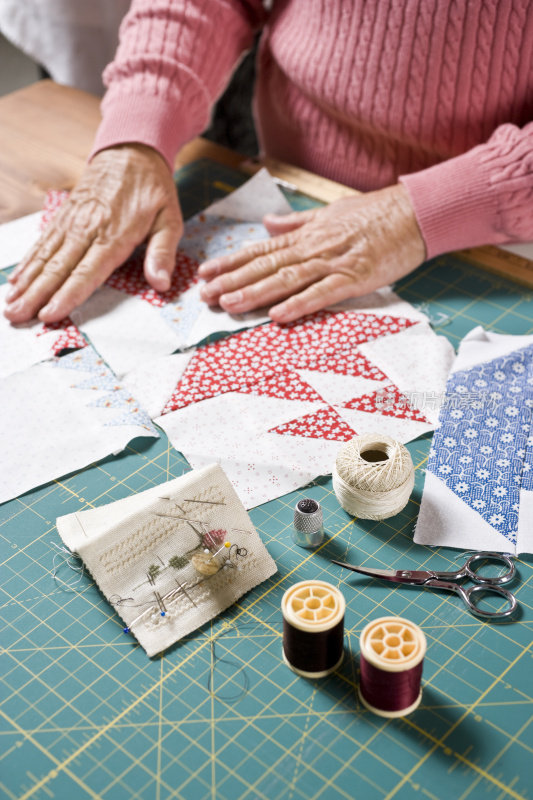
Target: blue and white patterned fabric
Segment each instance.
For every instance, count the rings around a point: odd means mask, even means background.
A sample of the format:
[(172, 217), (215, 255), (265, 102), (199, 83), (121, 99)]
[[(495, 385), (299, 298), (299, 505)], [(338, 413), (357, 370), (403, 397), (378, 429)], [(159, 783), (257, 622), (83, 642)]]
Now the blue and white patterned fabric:
[(119, 383), (117, 378), (104, 361), (91, 346), (87, 347), (56, 359), (52, 362), (55, 366), (89, 373), (89, 377), (74, 385), (73, 388), (106, 392), (87, 405), (97, 407), (112, 408), (122, 412), (114, 415), (105, 425), (127, 425), (138, 426), (157, 438), (158, 434), (145, 410), (138, 404), (128, 391)]
[(514, 552), (533, 552), (533, 529), (530, 523), (533, 513), (533, 336), (498, 335), (476, 328), (468, 334), (462, 342), (448, 382), (428, 461), (423, 496), (415, 533), (415, 543)]
[(532, 425), (533, 401), (533, 345), (507, 355), (452, 374), (447, 385), (446, 399), (434, 437), (428, 468), (458, 496), (512, 543), (516, 545), (520, 488), (533, 489), (533, 448)]
[(243, 222), (237, 219), (229, 219), (225, 217), (208, 215), (201, 213), (187, 221), (184, 227), (184, 233), (180, 243), (180, 249), (190, 257), (199, 262), (219, 256), (231, 254), (238, 251), (247, 244), (257, 241), (261, 241), (269, 238), (269, 234), (266, 228), (259, 222)]

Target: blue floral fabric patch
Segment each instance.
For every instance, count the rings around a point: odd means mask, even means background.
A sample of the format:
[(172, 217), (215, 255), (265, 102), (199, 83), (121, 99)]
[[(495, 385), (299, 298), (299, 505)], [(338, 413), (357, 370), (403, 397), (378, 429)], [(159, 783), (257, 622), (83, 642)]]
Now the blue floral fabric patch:
[(180, 249), (190, 257), (201, 263), (207, 259), (236, 252), (248, 243), (269, 239), (269, 234), (266, 228), (260, 223), (244, 222), (228, 218), (201, 213), (188, 220), (184, 227), (184, 233), (180, 243)]
[(149, 416), (124, 387), (119, 383), (117, 378), (105, 362), (92, 347), (88, 346), (83, 349), (55, 359), (52, 363), (57, 367), (87, 372), (91, 376), (74, 385), (74, 388), (107, 392), (88, 405), (97, 407), (116, 408), (124, 413), (114, 415), (105, 426), (130, 425), (142, 427), (151, 435), (158, 437), (157, 431), (153, 425)]
[(507, 355), (452, 374), (448, 380), (445, 400), (434, 436), (427, 469), (446, 484), (448, 488), (474, 509), (496, 530), (512, 543), (516, 545), (520, 496), (520, 489), (533, 490), (533, 344)]

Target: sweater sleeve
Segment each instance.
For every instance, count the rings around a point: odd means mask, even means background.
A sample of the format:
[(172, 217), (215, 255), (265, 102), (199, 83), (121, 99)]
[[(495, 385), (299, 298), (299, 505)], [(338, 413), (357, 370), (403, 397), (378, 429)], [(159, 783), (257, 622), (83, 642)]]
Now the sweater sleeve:
[(409, 192), (421, 232), (425, 241), (428, 258), (453, 250), (487, 244), (500, 244), (513, 241), (533, 241), (533, 121), (522, 128), (507, 123), (498, 127), (488, 141), (461, 155), (419, 172), (399, 177)]
[(102, 103), (102, 118), (90, 156), (102, 149), (121, 143), (142, 143), (157, 149), (172, 169), (175, 156), (181, 146), (207, 127), (212, 106), (224, 88), (241, 54), (252, 45), (254, 31), (263, 21), (264, 12), (261, 0), (134, 0), (121, 26), (119, 46), (114, 60), (104, 71), (104, 83), (108, 88)]

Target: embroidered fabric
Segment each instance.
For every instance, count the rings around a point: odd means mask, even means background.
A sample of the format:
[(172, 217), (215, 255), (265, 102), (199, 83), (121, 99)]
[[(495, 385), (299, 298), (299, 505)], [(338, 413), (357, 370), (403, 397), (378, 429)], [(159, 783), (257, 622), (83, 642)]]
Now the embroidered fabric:
[(124, 621), (126, 630), (134, 634), (149, 656), (155, 655), (192, 632), (227, 608), (240, 597), (278, 571), (275, 563), (268, 553), (230, 482), (219, 465), (212, 464), (200, 470), (195, 471), (129, 498), (95, 509), (58, 518), (57, 527), (63, 542), (80, 556), (102, 592)]
[(415, 534), (415, 543), (518, 553), (533, 552), (533, 534), (526, 522), (533, 509), (533, 336), (510, 336), (494, 334), (477, 327), (467, 335), (461, 344), (447, 387), (429, 458), (421, 508)]

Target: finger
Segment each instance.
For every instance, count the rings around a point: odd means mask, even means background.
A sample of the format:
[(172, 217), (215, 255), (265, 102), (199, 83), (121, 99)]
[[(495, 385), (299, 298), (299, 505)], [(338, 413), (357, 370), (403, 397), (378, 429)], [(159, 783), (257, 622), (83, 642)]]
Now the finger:
[(54, 247), (53, 243), (59, 239), (63, 240), (65, 233), (68, 229), (69, 216), (71, 212), (71, 200), (67, 199), (58, 209), (54, 215), (52, 224), (46, 226), (37, 240), (11, 274), (9, 279), (12, 283), (17, 281), (20, 275), (34, 260), (40, 256), (47, 260), (52, 256), (55, 251), (59, 248), (60, 244)]
[(295, 234), (289, 233), (270, 239), (266, 239), (252, 244), (230, 255), (207, 260), (200, 265), (198, 271), (199, 276), (208, 281), (218, 276), (242, 266), (264, 255), (292, 246), (296, 241)]
[(33, 249), (23, 262), (19, 265), (21, 269), (6, 295), (6, 306), (4, 310), (4, 316), (13, 322), (23, 322), (31, 319), (36, 312), (27, 306), (24, 296), (28, 289), (41, 273), (49, 261), (56, 258), (64, 242), (64, 233), (57, 231), (47, 237), (44, 241), (40, 240), (40, 246)]
[(24, 289), (16, 301), (9, 304), (5, 312), (6, 317), (13, 322), (23, 322), (33, 318), (41, 308), (46, 305), (57, 290), (65, 281), (85, 254), (91, 243), (71, 237), (65, 240), (63, 244), (57, 251), (43, 266), (39, 265), (39, 271), (31, 274), (31, 281), (28, 280), (29, 271), (24, 273), (21, 277), (20, 284), (24, 283)]
[(200, 291), (201, 298), (211, 304), (219, 302), (221, 296), (243, 288), (266, 278), (284, 267), (298, 265), (303, 259), (297, 248), (293, 247), (275, 251), (254, 259), (243, 266), (221, 275), (203, 286)]
[(269, 312), (270, 317), (276, 322), (283, 323), (288, 323), (338, 302), (354, 295), (353, 279), (348, 276), (337, 274), (326, 277), (319, 281), (314, 283), (303, 291), (289, 298), (282, 303), (271, 308)]
[(179, 208), (166, 206), (157, 215), (151, 231), (144, 262), (144, 272), (147, 280), (158, 292), (165, 292), (170, 288), (171, 278), (175, 266), (176, 252), (179, 241), (183, 232), (183, 223)]
[(97, 288), (103, 284), (116, 268), (122, 264), (131, 253), (134, 245), (127, 242), (115, 242), (110, 245), (95, 241), (77, 266), (67, 279), (54, 294), (49, 302), (38, 314), (39, 319), (48, 323), (60, 321), (70, 314), (72, 310), (83, 303)]
[(219, 299), (219, 303), (222, 308), (232, 313), (243, 313), (250, 310), (265, 306), (287, 297), (319, 280), (328, 273), (328, 265), (319, 258), (299, 264), (283, 267), (273, 275), (229, 294), (222, 295)]
[(10, 275), (9, 280), (12, 285), (13, 291), (12, 298), (21, 294), (30, 284), (35, 277), (41, 272), (44, 265), (59, 249), (62, 245), (64, 240), (64, 235), (63, 231), (55, 229), (46, 232), (42, 235)]
[(297, 229), (314, 219), (319, 209), (311, 209), (301, 212), (295, 212), (284, 215), (268, 214), (263, 218), (263, 224), (267, 229), (271, 236), (277, 236)]

